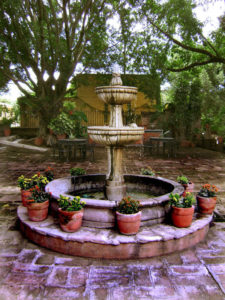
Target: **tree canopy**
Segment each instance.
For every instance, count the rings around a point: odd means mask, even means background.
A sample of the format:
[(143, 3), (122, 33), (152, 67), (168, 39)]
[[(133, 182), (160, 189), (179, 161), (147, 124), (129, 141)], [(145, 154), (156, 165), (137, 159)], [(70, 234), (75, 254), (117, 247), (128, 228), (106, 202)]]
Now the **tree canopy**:
[[(24, 94), (27, 102), (39, 116), (44, 133), (50, 120), (58, 114), (69, 83), (77, 68), (82, 64), (84, 71), (97, 70), (109, 70), (113, 63), (118, 62), (124, 74), (134, 73), (148, 74), (162, 82), (172, 72), (178, 72), (190, 70), (194, 67), (201, 67), (213, 63), (225, 64), (225, 14), (220, 19), (220, 27), (207, 37), (203, 36), (203, 25), (196, 17), (194, 9), (199, 1), (194, 0), (75, 0), (1, 0), (0, 5), (0, 56), (0, 89), (5, 86), (9, 81), (13, 81)], [(111, 26), (109, 19), (113, 17), (118, 26)]]
[(61, 101), (65, 94), (68, 83), (83, 55), (94, 42), (102, 46), (104, 39), (103, 37), (106, 29), (106, 19), (109, 12), (106, 5), (107, 1), (101, 0), (84, 0), (80, 1), (60, 0), (50, 0), (46, 1), (42, 0), (3, 0), (0, 4), (0, 27), (4, 29), (0, 33), (0, 72), (6, 79), (14, 82), (27, 98), (29, 102), (35, 109), (44, 124), (43, 129), (47, 125), (50, 116), (57, 114), (61, 105)]

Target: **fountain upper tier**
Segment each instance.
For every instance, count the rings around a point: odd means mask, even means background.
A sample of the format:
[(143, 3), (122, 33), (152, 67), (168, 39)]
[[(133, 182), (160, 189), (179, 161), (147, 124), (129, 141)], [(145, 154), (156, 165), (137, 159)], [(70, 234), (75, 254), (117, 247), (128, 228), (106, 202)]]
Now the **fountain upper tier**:
[(99, 98), (100, 99), (104, 102), (108, 104), (115, 105), (120, 105), (127, 104), (131, 103), (131, 101), (135, 100), (137, 96), (137, 89), (136, 87), (122, 86), (117, 85), (115, 86), (106, 86), (96, 87), (95, 91)]
[(137, 87), (122, 86), (122, 81), (119, 73), (112, 73), (112, 79), (109, 86), (104, 86), (96, 87), (96, 92), (100, 100), (110, 105), (110, 115), (109, 126), (94, 126), (88, 127), (88, 132), (90, 137), (97, 143), (109, 146), (119, 146), (128, 144), (137, 141), (141, 139), (144, 132), (144, 128), (139, 127), (135, 124), (131, 124), (130, 126), (123, 126), (122, 109), (122, 105), (130, 103), (137, 98)]

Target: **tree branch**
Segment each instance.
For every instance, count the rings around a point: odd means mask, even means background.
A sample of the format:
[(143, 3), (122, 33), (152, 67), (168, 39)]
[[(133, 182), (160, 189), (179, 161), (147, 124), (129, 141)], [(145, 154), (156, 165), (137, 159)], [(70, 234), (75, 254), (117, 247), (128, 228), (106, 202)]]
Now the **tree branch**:
[(212, 63), (219, 62), (221, 61), (216, 61), (212, 59), (210, 59), (205, 61), (199, 62), (195, 62), (187, 66), (180, 68), (167, 68), (167, 70), (174, 72), (178, 72), (190, 70), (192, 68), (198, 66), (200, 66)]

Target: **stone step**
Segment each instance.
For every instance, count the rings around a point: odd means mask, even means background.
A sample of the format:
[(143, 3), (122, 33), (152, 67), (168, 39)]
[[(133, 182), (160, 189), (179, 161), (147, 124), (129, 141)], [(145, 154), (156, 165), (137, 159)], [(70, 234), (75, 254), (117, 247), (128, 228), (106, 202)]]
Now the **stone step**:
[(50, 216), (45, 220), (41, 222), (33, 222), (28, 219), (27, 209), (20, 205), (17, 212), (20, 222), (22, 232), (31, 240), (39, 245), (61, 253), (78, 256), (97, 258), (114, 258), (118, 259), (143, 258), (166, 254), (185, 249), (193, 246), (204, 239), (208, 231), (210, 222), (212, 221), (212, 215), (204, 215), (196, 214), (191, 226), (188, 228), (177, 228), (168, 224), (159, 224), (151, 226), (144, 226), (140, 228), (138, 234), (130, 236), (119, 234), (116, 229), (105, 229), (82, 227), (75, 233), (67, 233), (62, 231), (59, 226), (57, 220)]

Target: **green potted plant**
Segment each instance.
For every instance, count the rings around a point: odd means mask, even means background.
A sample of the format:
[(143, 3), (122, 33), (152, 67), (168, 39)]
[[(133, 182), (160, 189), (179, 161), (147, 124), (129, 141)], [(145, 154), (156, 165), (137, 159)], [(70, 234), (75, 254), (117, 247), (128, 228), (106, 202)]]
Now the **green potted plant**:
[(184, 188), (184, 193), (187, 192), (193, 193), (194, 187), (194, 183), (189, 180), (186, 176), (182, 175), (177, 177), (177, 182), (181, 184)]
[(70, 135), (73, 131), (74, 130), (74, 126), (73, 122), (68, 115), (64, 112), (61, 112), (56, 118), (52, 119), (48, 126), (48, 128), (52, 130), (57, 136), (58, 139), (65, 138)]
[(3, 126), (4, 134), (5, 136), (9, 136), (11, 134), (11, 130), (10, 127), (13, 122), (14, 122), (14, 118), (9, 118), (3, 117), (1, 121), (0, 120), (0, 124)]
[(127, 196), (129, 197), (124, 197), (119, 203), (117, 206), (116, 211), (116, 216), (118, 228), (120, 232), (121, 233), (127, 235), (133, 235), (137, 233), (140, 227), (141, 218), (140, 203), (138, 200), (131, 199), (131, 197)]
[(64, 101), (63, 104), (63, 111), (69, 114), (70, 115), (72, 115), (76, 108), (76, 103), (71, 101)]
[(73, 121), (74, 127), (72, 133), (76, 138), (81, 138), (86, 136), (87, 134), (87, 126), (82, 124), (85, 123), (83, 122), (87, 123), (87, 117), (85, 113), (81, 111), (73, 111), (70, 116), (71, 120)]
[(176, 193), (176, 194), (171, 193), (169, 197), (170, 198), (170, 202), (172, 209), (172, 221), (173, 223), (176, 227), (185, 228), (190, 226), (192, 221), (194, 212), (194, 208), (193, 203), (195, 199), (192, 193), (188, 192), (187, 191), (184, 197)]
[(33, 187), (33, 183), (31, 179), (32, 178), (27, 178), (23, 175), (22, 175), (18, 177), (17, 181), (19, 188), (20, 186), (21, 192), (21, 199), (23, 206), (27, 206), (27, 201), (31, 194), (30, 189), (31, 188)]
[(31, 195), (31, 193), (30, 189), (36, 186), (38, 186), (43, 192), (45, 189), (45, 187), (49, 182), (46, 176), (40, 174), (40, 172), (37, 172), (39, 173), (33, 175), (31, 178), (27, 178), (23, 175), (19, 176), (17, 180), (18, 186), (20, 187), (21, 191), (21, 198), (23, 206), (27, 206), (27, 201)]
[(148, 168), (141, 168), (141, 173), (142, 175), (155, 176), (155, 171), (150, 167), (146, 167)]
[(70, 169), (71, 179), (72, 184), (74, 184), (76, 179), (74, 178), (77, 176), (85, 175), (86, 173), (86, 172), (83, 168), (75, 167)]
[(213, 213), (214, 210), (216, 205), (217, 198), (216, 193), (218, 192), (218, 188), (214, 185), (208, 184), (204, 184), (201, 188), (196, 197), (197, 201), (198, 208), (199, 212), (205, 214), (209, 214)]
[(59, 209), (58, 207), (59, 218), (59, 221), (61, 229), (66, 232), (74, 232), (78, 230), (81, 226), (82, 224), (82, 220), (84, 212), (84, 207), (86, 203), (82, 201), (80, 201), (80, 197), (79, 196), (75, 196), (72, 200), (68, 197), (66, 196), (60, 195), (60, 197), (58, 200)]
[(85, 175), (86, 173), (86, 172), (83, 168), (75, 167), (73, 168), (71, 168), (70, 171), (71, 176), (76, 176)]
[(38, 173), (33, 175), (31, 179), (32, 185), (33, 186), (37, 186), (41, 189), (40, 190), (44, 191), (45, 189), (45, 187), (49, 182), (46, 176), (42, 175), (39, 171)]
[(48, 214), (48, 210), (49, 204), (50, 194), (47, 193), (42, 190), (36, 185), (36, 186), (30, 189), (31, 194), (28, 201), (27, 202), (27, 206), (28, 216), (31, 221), (38, 222), (42, 221), (46, 219)]

